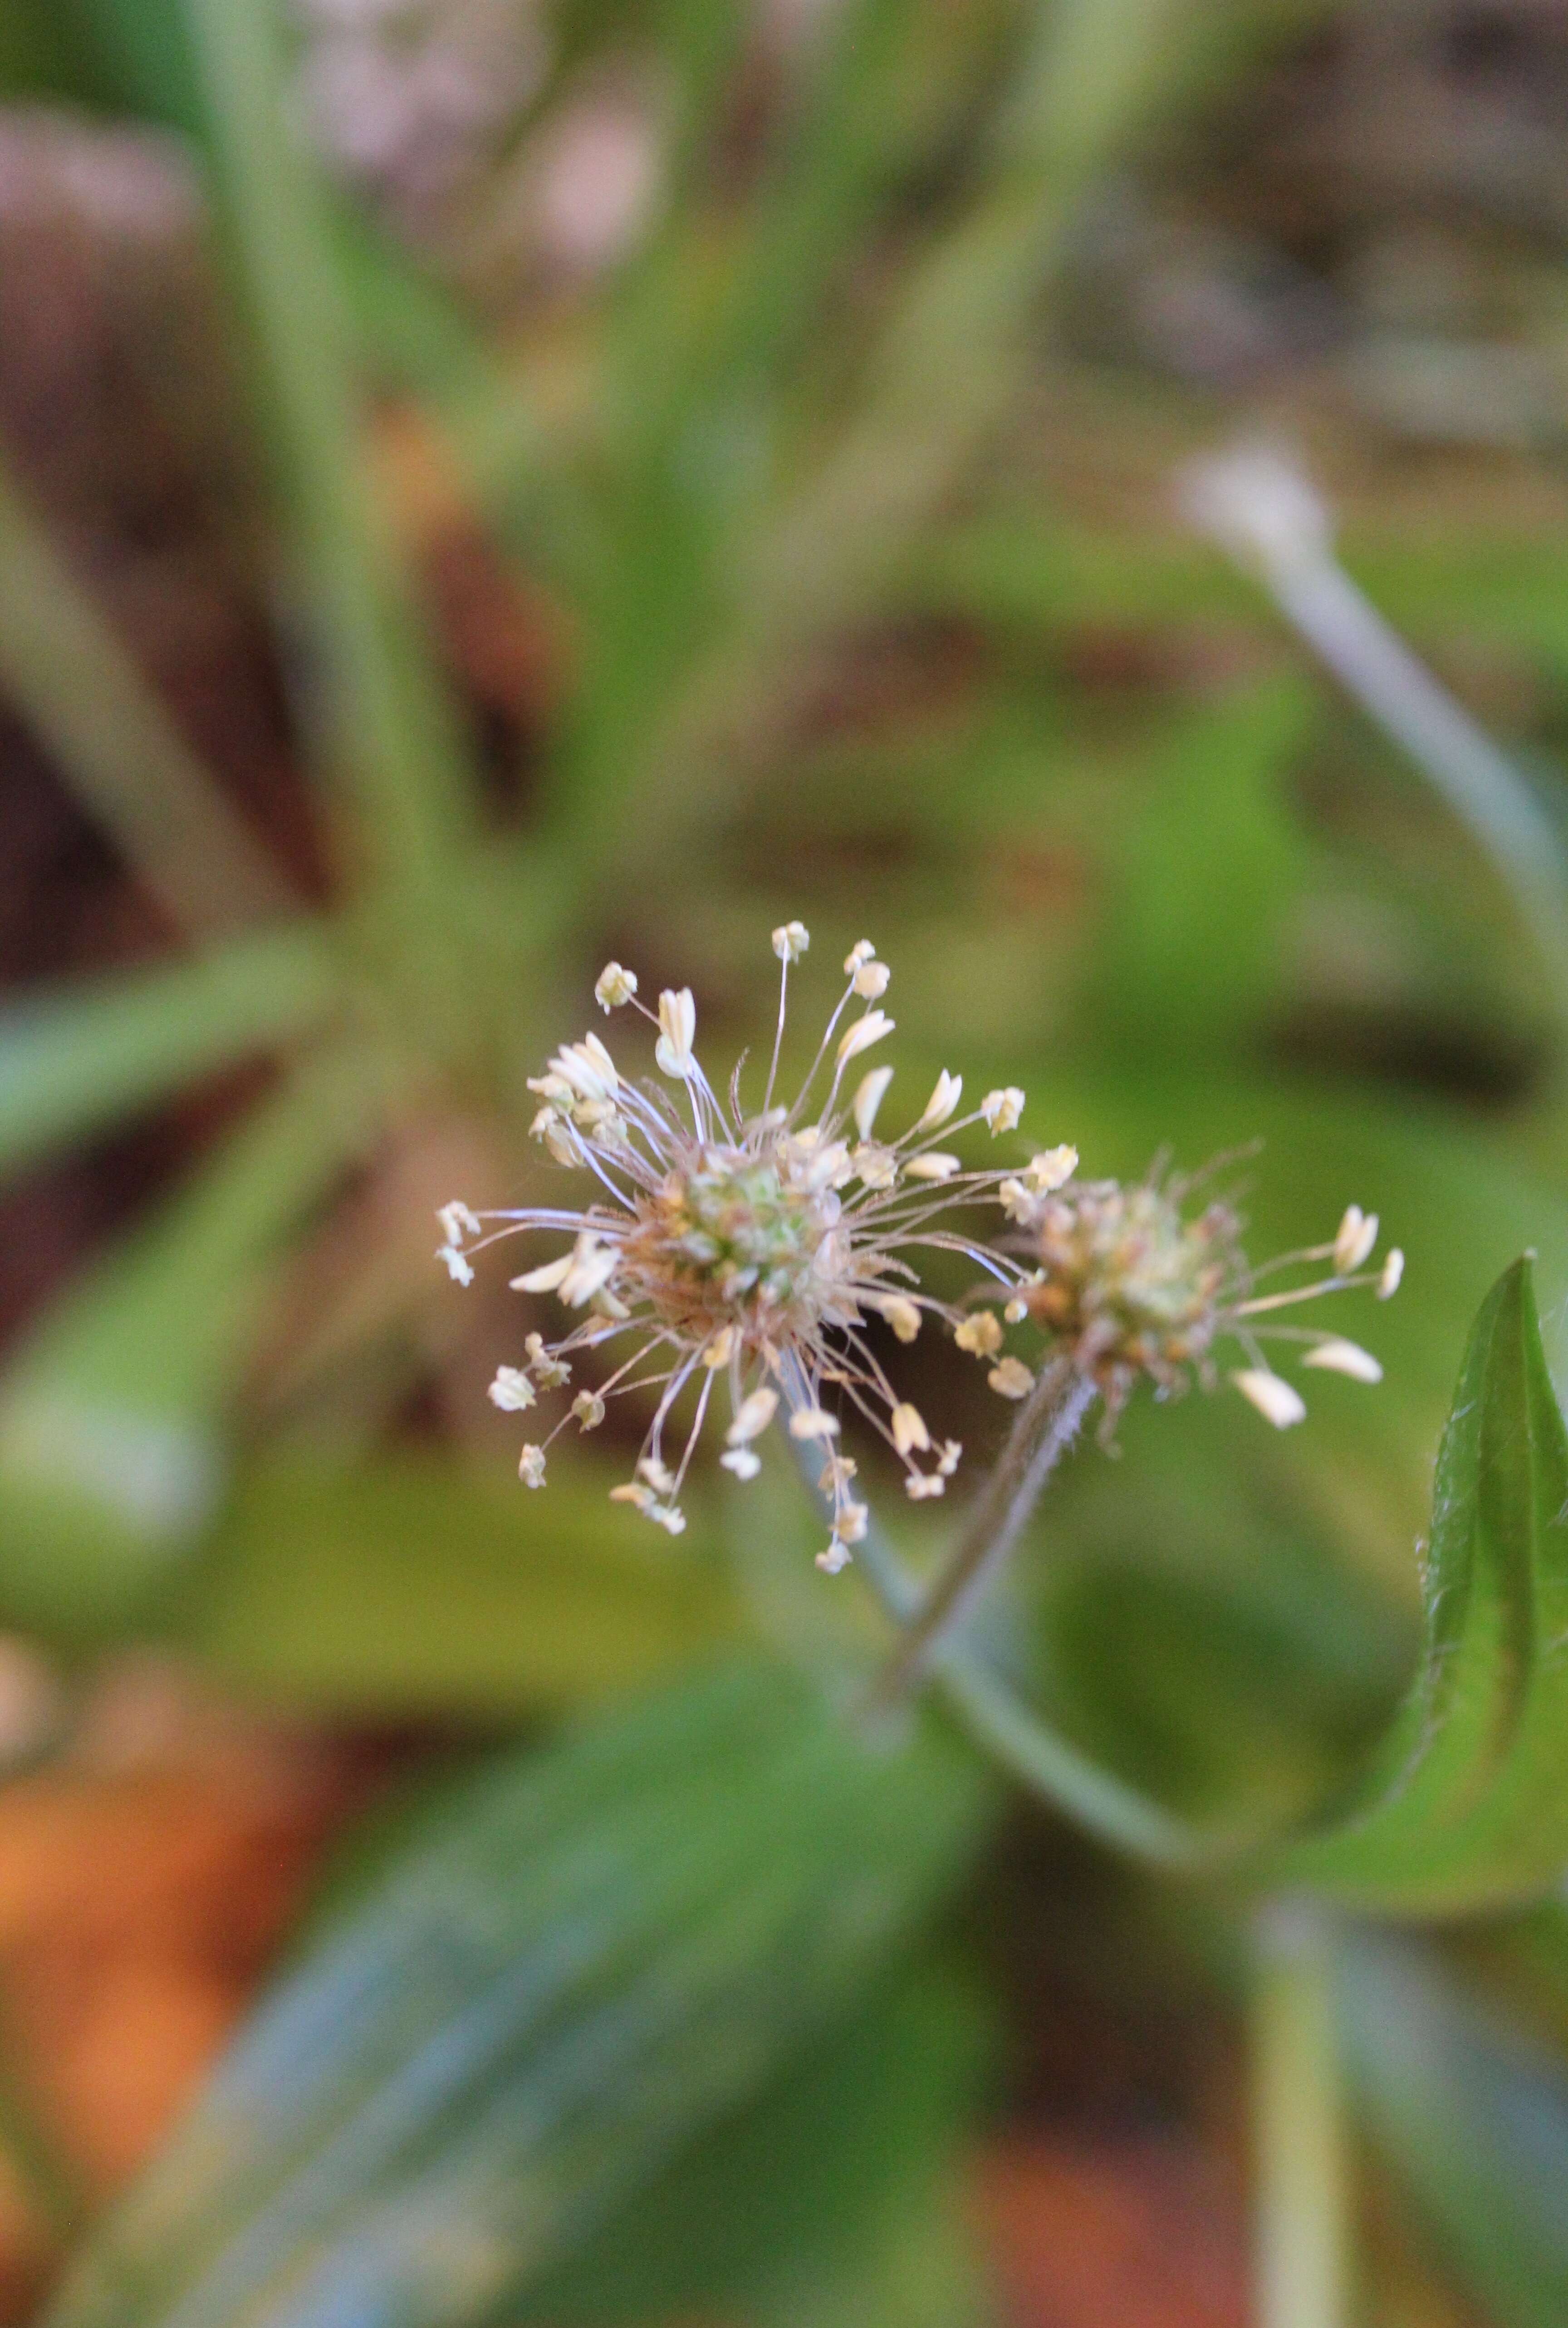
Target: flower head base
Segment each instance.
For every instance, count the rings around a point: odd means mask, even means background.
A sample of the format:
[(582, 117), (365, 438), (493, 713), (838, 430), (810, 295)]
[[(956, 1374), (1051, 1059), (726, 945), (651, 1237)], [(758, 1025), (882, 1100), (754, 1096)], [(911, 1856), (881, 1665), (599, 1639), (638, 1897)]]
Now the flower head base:
[[(1012, 1323), (1026, 1316), (1046, 1334), (1051, 1356), (1066, 1356), (1097, 1385), (1111, 1428), (1141, 1377), (1165, 1397), (1185, 1388), (1195, 1376), (1207, 1389), (1216, 1384), (1215, 1345), (1224, 1337), (1235, 1340), (1248, 1363), (1229, 1376), (1234, 1385), (1277, 1428), (1302, 1421), (1307, 1409), (1299, 1393), (1269, 1366), (1262, 1345), (1272, 1338), (1303, 1344), (1301, 1364), (1375, 1384), (1383, 1371), (1372, 1355), (1336, 1333), (1274, 1323), (1274, 1314), (1314, 1297), (1357, 1286), (1375, 1286), (1385, 1299), (1398, 1284), (1404, 1260), (1395, 1248), (1378, 1272), (1361, 1273), (1376, 1243), (1377, 1222), (1352, 1206), (1331, 1242), (1282, 1256), (1253, 1272), (1241, 1248), (1242, 1221), (1227, 1204), (1214, 1201), (1189, 1217), (1181, 1208), (1193, 1183), (1156, 1175), (1131, 1187), (1114, 1181), (1055, 1183), (1054, 1171), (1032, 1169), (1002, 1191), (1010, 1216), (1023, 1234), (1013, 1242), (1034, 1263), (1033, 1272), (1004, 1313)], [(1292, 1288), (1259, 1293), (1258, 1283), (1282, 1271), (1326, 1262), (1329, 1272)], [(963, 1347), (992, 1356), (1000, 1342), (1000, 1328), (987, 1334), (978, 1317), (958, 1337)], [(996, 1378), (1019, 1362), (1004, 1357), (991, 1376), (994, 1386), (1013, 1396), (1021, 1391)]]
[[(822, 1449), (834, 1524), (822, 1567), (839, 1569), (866, 1529), (865, 1507), (849, 1495), (856, 1466), (836, 1451), (841, 1424), (828, 1398), (858, 1411), (895, 1449), (914, 1498), (941, 1495), (961, 1453), (953, 1441), (936, 1445), (919, 1411), (899, 1399), (866, 1334), (878, 1318), (906, 1344), (929, 1315), (963, 1334), (973, 1321), (921, 1290), (910, 1256), (919, 1248), (955, 1251), (1012, 1291), (1025, 1272), (944, 1222), (955, 1209), (1000, 1201), (1003, 1173), (964, 1170), (958, 1157), (934, 1151), (932, 1135), (985, 1122), (995, 1134), (1017, 1124), (1024, 1094), (1009, 1086), (954, 1123), (962, 1083), (944, 1070), (922, 1116), (900, 1139), (877, 1140), (872, 1131), (893, 1071), (875, 1066), (845, 1093), (847, 1066), (893, 1032), (894, 1021), (869, 1002), (886, 992), (890, 974), (864, 939), (850, 953), (842, 991), (800, 1094), (789, 1106), (774, 1103), (791, 971), (810, 945), (803, 925), (788, 922), (772, 934), (782, 973), (778, 1029), (759, 1109), (742, 1110), (738, 1067), (721, 1100), (696, 1057), (696, 1006), (690, 989), (661, 993), (655, 1012), (638, 1000), (635, 975), (612, 962), (595, 989), (606, 1009), (630, 1003), (656, 1028), (655, 1062), (671, 1085), (624, 1080), (597, 1036), (565, 1047), (530, 1086), (542, 1101), (532, 1129), (559, 1163), (594, 1173), (602, 1193), (583, 1209), (474, 1213), (458, 1205), (443, 1208), (446, 1263), (472, 1275), (469, 1254), (502, 1234), (539, 1231), (570, 1243), (512, 1283), (582, 1314), (556, 1342), (530, 1335), (526, 1365), (500, 1369), (490, 1396), (512, 1413), (568, 1379), (579, 1354), (610, 1352), (617, 1363), (561, 1417), (595, 1429), (613, 1395), (655, 1387), (658, 1400), (634, 1478), (613, 1494), (674, 1534), (683, 1525), (678, 1497), (718, 1385), (728, 1394), (723, 1467), (744, 1481), (761, 1468), (754, 1445), (783, 1405), (793, 1437)], [(696, 1404), (682, 1451), (671, 1466), (663, 1444), (676, 1403), (689, 1389)], [(525, 1451), (523, 1479), (540, 1485), (551, 1434)]]

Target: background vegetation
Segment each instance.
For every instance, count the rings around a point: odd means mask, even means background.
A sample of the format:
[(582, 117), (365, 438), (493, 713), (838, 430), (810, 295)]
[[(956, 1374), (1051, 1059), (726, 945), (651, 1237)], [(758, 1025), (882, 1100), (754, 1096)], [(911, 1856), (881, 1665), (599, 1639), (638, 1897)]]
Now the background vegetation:
[[(0, 10), (0, 656), (17, 799), (58, 782), (101, 849), (71, 892), (56, 858), (13, 885), (0, 1076), (14, 1330), (0, 1389), (0, 1615), (26, 1651), (13, 1759), (63, 1758), (133, 1647), (334, 1736), (399, 1737), (399, 1770), (188, 2125), (126, 2201), (89, 2224), (17, 2075), (14, 2148), (78, 2262), (53, 2314), (64, 2324), (661, 2319), (980, 2322), (995, 2299), (954, 2194), (981, 2127), (1024, 2101), (1039, 1989), (1110, 1997), (1133, 2028), (1194, 2014), (1218, 2063), (1250, 2010), (1259, 2070), (1263, 2318), (1328, 2326), (1346, 2237), (1334, 2079), (1348, 2075), (1374, 2231), (1366, 2317), (1562, 2318), (1566, 2219), (1563, 1440), (1518, 1254), (1531, 1249), (1550, 1355), (1564, 1298), (1563, 996), (1537, 893), (1522, 901), (1430, 783), (1318, 669), (1259, 586), (1182, 518), (1178, 472), (1244, 426), (1293, 433), (1336, 501), (1347, 567), (1560, 812), (1563, 678), (1560, 39), (1548, 13), (1062, 0), (1048, 8), (880, 0), (755, 13), (708, 0), (385, 13), (378, 81), (350, 11), (219, 0), (13, 0)], [(1082, 1453), (1061, 1479), (998, 1641), (1080, 1763), (1200, 1829), (1291, 1835), (1354, 1788), (1415, 1669), (1382, 1807), (1220, 1880), (1178, 1882), (1076, 1839), (938, 1724), (869, 1755), (831, 1707), (881, 1635), (858, 1585), (813, 1576), (809, 1521), (783, 1477), (653, 1547), (604, 1500), (615, 1450), (525, 1498), (483, 1385), (531, 1320), (433, 1268), (433, 1206), (534, 1187), (525, 1085), (611, 955), (695, 992), (710, 1040), (737, 1052), (770, 1017), (769, 926), (798, 913), (832, 953), (868, 932), (892, 964), (907, 1069), (1024, 1083), (1038, 1143), (1071, 1140), (1096, 1175), (1243, 1149), (1257, 1253), (1324, 1235), (1355, 1199), (1407, 1251), (1407, 1288), (1377, 1319), (1380, 1390), (1324, 1380), (1307, 1428), (1275, 1437), (1231, 1401), (1131, 1411), (1117, 1461)], [(907, 1378), (975, 1450), (997, 1425), (924, 1349)], [(99, 320), (77, 338), (57, 314), (73, 284)]]

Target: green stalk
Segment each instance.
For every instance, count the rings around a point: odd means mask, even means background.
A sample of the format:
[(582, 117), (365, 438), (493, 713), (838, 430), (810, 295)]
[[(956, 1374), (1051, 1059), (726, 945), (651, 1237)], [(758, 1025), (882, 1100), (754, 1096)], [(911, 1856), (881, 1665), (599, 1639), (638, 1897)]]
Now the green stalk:
[(1019, 1411), (1006, 1446), (981, 1490), (952, 1556), (936, 1579), (878, 1685), (878, 1699), (887, 1703), (906, 1694), (916, 1682), (937, 1641), (954, 1629), (1005, 1566), (1052, 1470), (1075, 1437), (1097, 1392), (1094, 1380), (1064, 1358), (1044, 1368)]
[(1260, 2328), (1343, 2328), (1350, 2314), (1352, 2181), (1333, 1994), (1333, 1939), (1327, 1920), (1303, 1902), (1269, 1905), (1256, 1918), (1250, 2019), (1253, 2059), (1256, 2318)]

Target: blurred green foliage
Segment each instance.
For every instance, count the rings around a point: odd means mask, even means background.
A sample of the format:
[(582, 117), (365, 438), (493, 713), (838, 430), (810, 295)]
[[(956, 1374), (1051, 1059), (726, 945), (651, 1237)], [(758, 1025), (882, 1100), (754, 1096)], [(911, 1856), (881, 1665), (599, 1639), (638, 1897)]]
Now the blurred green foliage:
[[(1564, 1866), (1563, 1437), (1520, 1250), (1533, 1247), (1552, 1325), (1565, 1292), (1558, 1026), (1509, 908), (1415, 787), (1280, 648), (1249, 589), (1183, 537), (1066, 514), (1005, 452), (1053, 339), (1055, 284), (1084, 195), (1310, 9), (1121, 0), (952, 10), (920, 0), (847, 0), (826, 14), (747, 168), (725, 170), (747, 24), (718, 0), (568, 8), (548, 111), (585, 59), (651, 50), (664, 86), (665, 197), (651, 232), (573, 311), (502, 335), (324, 177), (297, 136), (288, 23), (262, 0), (8, 0), (0, 10), (5, 87), (183, 131), (211, 198), (227, 328), (269, 462), (268, 583), (290, 643), (297, 735), (333, 875), (332, 905), (308, 910), (238, 826), (14, 481), (0, 489), (0, 669), (7, 691), (176, 933), (166, 963), (21, 998), (0, 1018), (0, 1171), (20, 1172), (239, 1062), (271, 1062), (262, 1093), (130, 1233), (58, 1293), (0, 1382), (0, 1613), (69, 1654), (152, 1634), (250, 1691), (341, 1715), (535, 1724), (661, 1680), (640, 1713), (594, 1714), (442, 1800), (308, 1944), (147, 2184), (98, 2232), (55, 2316), (66, 2323), (386, 2321), (440, 2328), (488, 2314), (608, 2320), (730, 2306), (760, 2322), (982, 2320), (987, 2302), (946, 2195), (986, 2017), (930, 1958), (931, 1916), (981, 1854), (992, 1798), (978, 1760), (936, 1727), (867, 1742), (836, 1704), (864, 1671), (873, 1619), (802, 1620), (778, 1501), (706, 1513), (689, 1546), (648, 1554), (591, 1466), (542, 1499), (510, 1494), (480, 1407), (499, 1332), (432, 1269), (433, 1204), (527, 1175), (525, 1084), (611, 949), (686, 981), (726, 1034), (767, 1011), (765, 928), (797, 911), (847, 943), (874, 927), (916, 1061), (1028, 1084), (1031, 1128), (1105, 1174), (1240, 1150), (1260, 1250), (1320, 1235), (1352, 1199), (1381, 1208), (1410, 1278), (1378, 1325), (1381, 1390), (1323, 1382), (1310, 1430), (1280, 1442), (1222, 1405), (1131, 1414), (1119, 1464), (1076, 1460), (1054, 1500), (999, 1661), (1083, 1757), (1197, 1831), (1272, 1838), (1219, 1903), (1275, 1882), (1408, 1913), (1472, 1911), (1553, 1886)], [(1357, 1942), (1346, 1952), (1346, 2029), (1370, 2120), (1498, 2321), (1531, 2328), (1561, 2311), (1562, 2066), (1543, 2038), (1527, 2062), (1471, 2022), (1453, 1970)], [(557, 693), (524, 818), (498, 817), (428, 620), (376, 399), (410, 406), (495, 546), (559, 615)], [(1568, 606), (1557, 544), (1387, 534), (1348, 545), (1365, 587), (1416, 635), (1457, 615), (1562, 677)], [(1072, 662), (1094, 633), (1213, 631), (1245, 651), (1178, 681), (1097, 688)], [(1410, 1558), (1456, 1375), (1424, 1588)], [(437, 1398), (444, 1442), (410, 1446), (399, 1423), (417, 1393)], [(692, 1679), (762, 1635), (775, 1657)]]

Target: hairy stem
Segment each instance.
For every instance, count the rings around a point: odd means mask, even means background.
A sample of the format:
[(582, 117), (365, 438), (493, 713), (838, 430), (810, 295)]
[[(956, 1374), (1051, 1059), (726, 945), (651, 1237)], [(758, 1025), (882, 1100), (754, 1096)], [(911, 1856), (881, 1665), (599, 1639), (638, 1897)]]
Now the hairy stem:
[(1322, 1918), (1307, 1905), (1280, 1903), (1262, 1910), (1255, 1924), (1251, 2017), (1253, 2060), (1256, 2315), (1260, 2328), (1343, 2328), (1349, 2315), (1349, 2169), (1333, 2004), (1331, 1935)]
[(1058, 1359), (1044, 1369), (1019, 1411), (1006, 1446), (985, 1484), (951, 1558), (934, 1582), (878, 1684), (877, 1697), (885, 1702), (906, 1694), (919, 1678), (935, 1644), (975, 1604), (1007, 1562), (1052, 1469), (1075, 1435), (1097, 1392), (1094, 1381), (1067, 1359)]

